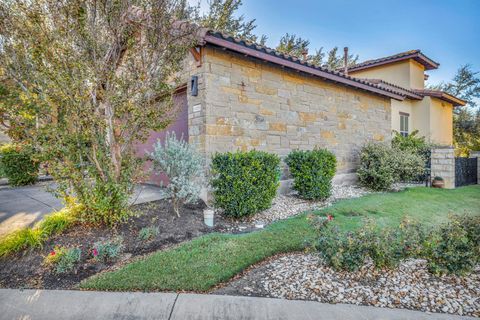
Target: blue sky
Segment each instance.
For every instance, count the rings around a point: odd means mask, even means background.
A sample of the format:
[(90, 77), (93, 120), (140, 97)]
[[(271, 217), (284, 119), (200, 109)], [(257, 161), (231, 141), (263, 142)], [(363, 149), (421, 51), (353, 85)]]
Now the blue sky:
[[(361, 61), (393, 54), (412, 49), (420, 49), (430, 58), (440, 63), (440, 68), (429, 72), (431, 84), (451, 79), (460, 65), (470, 63), (476, 71), (480, 71), (480, 0), (367, 0), (332, 0), (326, 1), (288, 0), (243, 0), (243, 5), (239, 12), (250, 19), (257, 19), (256, 34), (266, 34), (269, 38), (267, 45), (274, 48), (285, 32), (296, 34), (310, 40), (311, 51), (322, 46), (327, 49), (337, 46), (343, 51), (343, 46), (348, 46), (351, 52), (359, 55)], [(201, 0), (202, 9), (206, 7), (207, 0)]]

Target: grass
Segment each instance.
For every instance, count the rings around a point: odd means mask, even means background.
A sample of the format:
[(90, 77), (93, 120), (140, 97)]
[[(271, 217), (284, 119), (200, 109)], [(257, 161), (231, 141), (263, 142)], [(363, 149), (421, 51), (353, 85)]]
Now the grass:
[[(306, 214), (274, 223), (264, 230), (242, 235), (230, 235), (212, 234), (201, 237), (172, 249), (155, 253), (143, 259), (126, 265), (118, 270), (93, 276), (80, 284), (82, 289), (109, 290), (182, 290), (205, 291), (219, 283), (229, 279), (249, 266), (278, 253), (302, 250), (314, 241), (316, 233)], [(335, 217), (334, 221), (342, 230), (353, 230), (364, 217), (375, 218), (380, 226), (396, 226), (406, 214), (422, 222), (432, 225), (445, 221), (450, 213), (480, 214), (480, 186), (470, 186), (452, 190), (415, 188), (396, 193), (380, 194), (373, 194), (361, 198), (341, 201), (331, 207), (316, 212), (316, 214), (331, 214)]]
[(40, 221), (32, 228), (23, 228), (8, 234), (0, 239), (0, 257), (4, 257), (27, 248), (32, 248), (41, 247), (46, 240), (51, 236), (55, 234), (60, 233), (72, 225), (76, 222), (76, 214), (80, 209), (80, 205), (73, 205), (48, 215)]
[(318, 212), (324, 213), (327, 212), (335, 217), (335, 223), (339, 226), (341, 230), (349, 231), (357, 227), (365, 217), (373, 218), (377, 220), (377, 224), (381, 227), (386, 226), (394, 226), (399, 225), (403, 217), (407, 216), (427, 225), (433, 225), (442, 223), (447, 220), (450, 213), (461, 214), (480, 214), (480, 185), (474, 185), (451, 190), (430, 188), (413, 188), (407, 189), (401, 192), (382, 194), (372, 194), (356, 199), (343, 200), (331, 207)]

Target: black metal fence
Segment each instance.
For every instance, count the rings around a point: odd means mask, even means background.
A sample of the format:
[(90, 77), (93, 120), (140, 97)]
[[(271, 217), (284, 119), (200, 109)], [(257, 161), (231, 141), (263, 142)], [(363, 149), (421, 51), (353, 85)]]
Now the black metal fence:
[(455, 160), (455, 187), (465, 186), (466, 185), (477, 184), (477, 179), (478, 169), (477, 164), (478, 158), (474, 158), (457, 157)]

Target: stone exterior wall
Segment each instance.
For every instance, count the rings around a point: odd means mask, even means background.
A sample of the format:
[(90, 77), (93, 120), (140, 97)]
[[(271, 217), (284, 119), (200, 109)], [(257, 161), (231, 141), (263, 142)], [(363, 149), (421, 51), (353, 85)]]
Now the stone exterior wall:
[[(236, 54), (212, 48), (206, 48), (201, 72), (202, 98), (202, 108), (200, 113), (191, 115), (190, 141), (199, 143), (208, 156), (216, 152), (257, 149), (276, 153), (283, 157), (294, 149), (312, 149), (316, 146), (327, 149), (335, 153), (338, 162), (337, 174), (355, 176), (353, 173), (358, 165), (358, 151), (366, 141), (389, 141), (391, 137), (391, 110), (390, 99), (340, 85), (330, 83), (305, 75)], [(204, 116), (205, 123), (199, 120)]]
[(455, 160), (454, 149), (451, 147), (444, 147), (442, 148), (435, 148), (431, 150), (431, 174), (432, 180), (435, 176), (439, 176), (443, 178), (445, 183), (445, 188), (451, 189), (455, 188)]

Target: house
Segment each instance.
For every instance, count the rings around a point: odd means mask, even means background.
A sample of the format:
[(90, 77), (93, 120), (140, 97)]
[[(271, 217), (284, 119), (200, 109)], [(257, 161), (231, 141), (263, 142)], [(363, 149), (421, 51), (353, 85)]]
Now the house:
[[(359, 64), (347, 70), (348, 74), (312, 65), (298, 58), (281, 54), (269, 48), (249, 43), (215, 31), (202, 30), (198, 47), (191, 49), (191, 53), (185, 63), (183, 78), (186, 84), (177, 91), (175, 100), (181, 103), (181, 115), (169, 130), (176, 131), (178, 136), (182, 134), (208, 158), (216, 152), (257, 149), (276, 153), (283, 157), (295, 149), (312, 149), (316, 146), (335, 152), (338, 164), (334, 183), (350, 183), (356, 179), (355, 171), (358, 166), (358, 153), (363, 144), (370, 141), (390, 141), (393, 129), (405, 134), (417, 129), (430, 140), (446, 144), (452, 144), (452, 108), (465, 102), (444, 93), (424, 89), (425, 70), (435, 69), (439, 64), (424, 56), (419, 50)], [(148, 149), (162, 133), (154, 133), (141, 149)], [(288, 182), (288, 171), (281, 179)], [(289, 183), (284, 183), (286, 189)]]
[(405, 95), (405, 99), (401, 100), (391, 99), (391, 111), (392, 129), (405, 135), (417, 129), (420, 136), (424, 136), (430, 142), (442, 145), (452, 145), (453, 141), (452, 133), (453, 115), (453, 107), (466, 105), (464, 101), (441, 91), (425, 89), (425, 80), (429, 78), (425, 71), (438, 69), (439, 64), (426, 56), (419, 50), (413, 50), (394, 55), (357, 64), (347, 70), (349, 75), (358, 78), (363, 78), (382, 87), (400, 91)]

